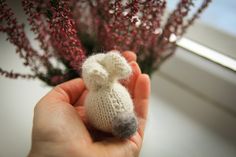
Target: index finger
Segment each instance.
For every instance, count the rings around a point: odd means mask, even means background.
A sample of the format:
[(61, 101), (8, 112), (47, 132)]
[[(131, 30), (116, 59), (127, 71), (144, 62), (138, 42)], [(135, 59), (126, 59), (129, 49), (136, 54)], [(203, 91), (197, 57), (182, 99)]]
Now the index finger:
[(123, 57), (124, 56), (128, 63), (129, 62), (136, 61), (137, 59), (137, 57), (135, 53), (131, 51), (125, 51), (123, 52), (122, 53)]

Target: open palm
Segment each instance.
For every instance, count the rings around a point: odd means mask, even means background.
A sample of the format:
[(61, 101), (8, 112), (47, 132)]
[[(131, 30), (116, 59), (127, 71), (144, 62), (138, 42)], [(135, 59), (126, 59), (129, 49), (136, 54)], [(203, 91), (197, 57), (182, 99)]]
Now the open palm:
[(142, 74), (136, 61), (136, 57), (134, 53), (127, 51), (123, 53), (123, 55), (132, 67), (133, 73), (129, 80), (122, 81), (129, 91), (133, 100), (136, 114), (139, 120), (139, 124), (138, 131), (130, 139), (118, 139), (108, 134), (97, 131), (90, 127), (86, 120), (86, 116), (84, 113), (84, 108), (83, 103), (87, 93), (83, 80), (79, 78), (64, 83), (57, 86), (39, 101), (35, 108), (34, 119), (33, 123), (32, 144), (31, 150), (29, 154), (30, 157), (36, 156), (47, 157), (47, 156), (54, 157), (94, 157), (134, 157), (139, 155), (143, 139), (145, 125), (147, 117), (148, 103), (150, 92), (150, 83), (149, 78), (146, 74)]

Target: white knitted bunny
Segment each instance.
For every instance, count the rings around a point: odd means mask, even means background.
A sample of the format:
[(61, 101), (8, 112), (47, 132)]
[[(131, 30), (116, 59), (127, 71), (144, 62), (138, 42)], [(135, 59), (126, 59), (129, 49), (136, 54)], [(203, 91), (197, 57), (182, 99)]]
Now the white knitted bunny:
[(137, 128), (137, 120), (133, 110), (133, 103), (131, 98), (126, 88), (121, 85), (117, 80), (128, 78), (132, 72), (131, 68), (127, 62), (124, 57), (122, 57), (118, 51), (113, 50), (105, 54), (97, 54), (90, 57), (83, 63), (82, 70), (82, 76), (86, 86), (89, 91), (87, 96), (85, 100), (85, 106), (86, 114), (90, 123), (93, 126), (98, 129), (106, 132), (110, 132), (114, 135), (120, 138), (128, 138), (136, 132)]

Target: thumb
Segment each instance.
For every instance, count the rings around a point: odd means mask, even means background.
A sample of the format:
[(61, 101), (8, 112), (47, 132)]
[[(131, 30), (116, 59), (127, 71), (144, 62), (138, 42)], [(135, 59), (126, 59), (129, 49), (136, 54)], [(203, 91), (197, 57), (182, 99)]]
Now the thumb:
[(33, 138), (36, 138), (40, 140), (57, 141), (57, 140), (80, 139), (84, 139), (84, 137), (91, 139), (88, 132), (78, 113), (75, 108), (71, 105), (75, 102), (84, 90), (84, 85), (81, 79), (76, 79), (71, 81), (64, 83), (56, 87), (40, 100), (40, 101), (36, 106), (34, 111), (33, 132)]

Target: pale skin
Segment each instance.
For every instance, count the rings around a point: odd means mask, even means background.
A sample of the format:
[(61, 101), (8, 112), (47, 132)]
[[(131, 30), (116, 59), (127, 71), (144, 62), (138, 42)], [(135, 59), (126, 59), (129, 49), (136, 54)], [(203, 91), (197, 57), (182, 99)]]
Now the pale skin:
[(132, 52), (126, 51), (122, 53), (132, 67), (133, 75), (126, 81), (121, 82), (126, 86), (130, 93), (134, 103), (135, 112), (139, 120), (139, 124), (138, 131), (133, 136), (128, 139), (118, 139), (108, 134), (102, 133), (91, 128), (87, 122), (83, 104), (85, 98), (88, 91), (87, 90), (82, 79), (78, 78), (64, 83), (57, 86), (53, 89), (37, 103), (34, 111), (34, 115), (32, 137), (32, 146), (30, 151), (28, 157), (125, 157), (138, 157), (141, 150), (148, 110), (148, 104), (150, 92), (150, 81), (148, 75), (142, 74), (138, 65), (136, 62), (136, 55)]

